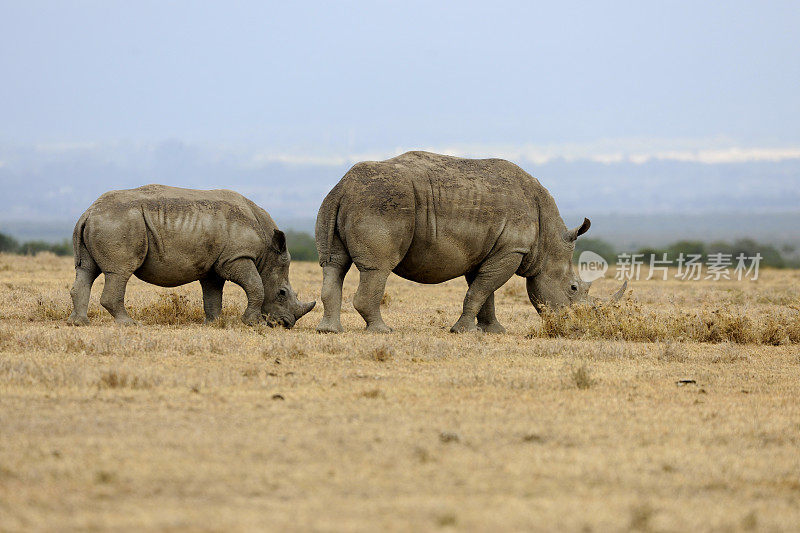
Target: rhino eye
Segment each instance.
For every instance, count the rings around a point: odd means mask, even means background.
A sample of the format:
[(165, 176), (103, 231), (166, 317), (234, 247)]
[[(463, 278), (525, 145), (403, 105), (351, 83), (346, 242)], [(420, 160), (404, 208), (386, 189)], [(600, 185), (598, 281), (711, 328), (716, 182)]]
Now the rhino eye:
[(572, 284), (571, 287), (570, 287), (573, 292), (575, 292), (579, 289), (578, 288), (576, 284)]
[(280, 297), (285, 297), (286, 295), (286, 290), (284, 289), (280, 289), (278, 293)]

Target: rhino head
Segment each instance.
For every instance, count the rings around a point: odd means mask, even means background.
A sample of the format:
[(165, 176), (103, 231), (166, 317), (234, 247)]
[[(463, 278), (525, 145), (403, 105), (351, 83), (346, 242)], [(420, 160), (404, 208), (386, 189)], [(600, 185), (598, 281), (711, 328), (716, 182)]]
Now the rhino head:
[(261, 313), (269, 320), (275, 322), (287, 328), (292, 328), (298, 319), (313, 309), (316, 301), (301, 302), (292, 288), (288, 276), (291, 257), (287, 249), (285, 235), (282, 231), (275, 229), (273, 235), (272, 241), (267, 252), (267, 258), (260, 272), (264, 288), (264, 299)]
[(578, 237), (588, 231), (591, 221), (585, 217), (583, 223), (574, 229), (566, 229), (553, 235), (543, 241), (545, 245), (541, 251), (543, 264), (535, 276), (527, 277), (526, 285), (529, 299), (539, 313), (545, 308), (556, 309), (577, 303), (587, 302), (618, 301), (622, 296), (627, 286), (627, 280), (623, 285), (614, 295), (605, 300), (593, 297), (588, 294), (591, 283), (581, 280), (575, 272), (572, 261), (576, 241)]

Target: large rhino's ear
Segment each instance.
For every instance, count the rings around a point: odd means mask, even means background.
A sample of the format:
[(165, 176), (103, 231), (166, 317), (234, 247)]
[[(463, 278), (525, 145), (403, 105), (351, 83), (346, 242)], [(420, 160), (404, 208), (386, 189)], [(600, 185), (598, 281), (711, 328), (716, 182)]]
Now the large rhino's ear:
[(280, 254), (285, 253), (287, 248), (285, 234), (281, 230), (275, 229), (273, 234), (272, 245), (275, 250)]
[(573, 229), (567, 230), (564, 235), (564, 239), (568, 242), (574, 242), (577, 238), (579, 236), (587, 232), (591, 224), (589, 218), (584, 218), (583, 222), (580, 226)]

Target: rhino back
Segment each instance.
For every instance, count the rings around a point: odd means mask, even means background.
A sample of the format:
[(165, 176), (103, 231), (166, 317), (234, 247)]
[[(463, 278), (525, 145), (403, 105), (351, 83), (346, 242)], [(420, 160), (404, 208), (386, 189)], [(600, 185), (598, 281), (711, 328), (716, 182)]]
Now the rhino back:
[[(250, 257), (257, 261), (264, 255), (266, 245), (264, 224), (268, 222), (253, 208), (260, 209), (242, 196), (232, 191), (220, 190), (209, 191), (184, 189), (159, 185), (149, 185), (135, 189), (112, 192), (102, 196), (90, 209), (91, 217), (142, 217), (146, 230), (147, 252), (135, 274), (143, 280), (159, 285), (174, 286), (196, 280), (218, 264), (239, 257)], [(106, 239), (114, 237), (107, 234)]]
[[(436, 283), (462, 275), (481, 263), (491, 253), (500, 247), (525, 253), (535, 244), (538, 230), (538, 208), (536, 198), (541, 187), (537, 180), (515, 165), (503, 160), (491, 159), (480, 160), (459, 158), (423, 152), (410, 152), (385, 161), (361, 163), (346, 178), (357, 182), (359, 186), (345, 187), (350, 193), (343, 204), (358, 206), (353, 215), (367, 220), (379, 217), (406, 217), (411, 219), (409, 241), (394, 272), (403, 277), (425, 283)], [(401, 240), (396, 240), (398, 247), (406, 244)]]

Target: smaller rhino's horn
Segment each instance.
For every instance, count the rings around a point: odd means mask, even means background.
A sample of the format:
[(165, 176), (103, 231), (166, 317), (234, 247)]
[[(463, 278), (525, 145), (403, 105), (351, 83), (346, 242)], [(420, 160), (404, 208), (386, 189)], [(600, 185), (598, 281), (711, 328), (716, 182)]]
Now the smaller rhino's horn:
[(302, 303), (300, 305), (300, 312), (297, 316), (298, 319), (303, 316), (309, 312), (315, 307), (316, 301), (310, 301), (312, 302), (308, 302)]

